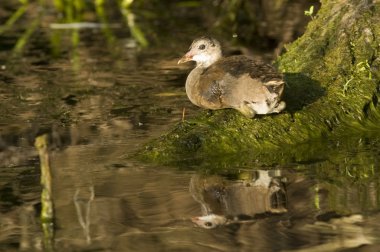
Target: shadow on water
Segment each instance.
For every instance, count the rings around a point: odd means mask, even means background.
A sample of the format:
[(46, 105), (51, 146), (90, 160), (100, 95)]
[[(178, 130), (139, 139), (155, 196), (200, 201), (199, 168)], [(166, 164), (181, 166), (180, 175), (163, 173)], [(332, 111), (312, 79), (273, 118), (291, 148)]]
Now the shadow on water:
[(325, 88), (321, 87), (319, 83), (302, 73), (284, 73), (284, 78), (286, 82), (286, 85), (284, 94), (284, 98), (283, 98), (287, 105), (286, 110), (292, 113), (301, 110), (305, 107), (311, 104), (317, 100), (321, 97), (325, 95)]

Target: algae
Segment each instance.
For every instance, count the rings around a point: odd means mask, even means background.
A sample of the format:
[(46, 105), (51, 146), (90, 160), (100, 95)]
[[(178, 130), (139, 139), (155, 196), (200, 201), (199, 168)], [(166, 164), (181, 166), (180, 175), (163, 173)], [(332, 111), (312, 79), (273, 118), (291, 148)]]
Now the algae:
[(166, 164), (183, 164), (195, 162), (207, 167), (249, 163), (272, 164), (307, 161), (315, 155), (327, 152), (323, 139), (327, 136), (335, 140), (343, 135), (347, 136), (351, 132), (364, 131), (368, 128), (379, 129), (380, 115), (378, 105), (379, 88), (380, 4), (357, 0), (345, 1), (333, 1), (325, 0), (316, 16), (309, 24), (304, 35), (286, 47), (287, 52), (277, 59), (278, 68), (283, 72), (287, 82), (285, 100), (288, 106), (285, 113), (248, 119), (231, 110), (205, 111), (195, 118), (178, 124), (172, 131), (149, 143), (138, 154), (140, 159)]

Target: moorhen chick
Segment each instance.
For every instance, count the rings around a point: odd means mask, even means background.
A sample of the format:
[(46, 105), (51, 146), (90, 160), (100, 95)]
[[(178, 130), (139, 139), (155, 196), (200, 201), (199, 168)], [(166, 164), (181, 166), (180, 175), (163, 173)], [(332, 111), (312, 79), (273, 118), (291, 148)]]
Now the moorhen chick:
[(220, 44), (216, 39), (209, 37), (201, 37), (193, 41), (188, 52), (178, 61), (178, 64), (190, 61), (196, 61), (196, 66), (189, 74), (186, 81), (186, 92), (188, 97), (192, 103), (200, 107), (214, 110), (218, 109), (231, 108), (236, 109), (246, 116), (252, 118), (257, 114), (280, 113), (286, 106), (285, 102), (281, 100), (285, 82), (283, 81), (282, 76), (273, 66), (252, 60), (243, 55), (223, 57)]

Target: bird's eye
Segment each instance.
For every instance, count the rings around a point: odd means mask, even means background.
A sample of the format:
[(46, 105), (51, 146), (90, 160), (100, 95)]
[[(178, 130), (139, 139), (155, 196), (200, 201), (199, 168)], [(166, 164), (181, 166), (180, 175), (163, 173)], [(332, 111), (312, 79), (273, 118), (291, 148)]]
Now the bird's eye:
[(202, 44), (198, 47), (199, 50), (203, 50), (207, 47), (203, 44)]

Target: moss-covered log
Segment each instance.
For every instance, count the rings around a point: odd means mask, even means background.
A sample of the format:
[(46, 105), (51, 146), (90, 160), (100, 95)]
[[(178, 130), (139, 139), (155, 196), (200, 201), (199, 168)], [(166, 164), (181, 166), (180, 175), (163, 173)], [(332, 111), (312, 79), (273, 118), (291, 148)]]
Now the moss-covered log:
[(207, 111), (192, 120), (178, 124), (172, 131), (147, 145), (139, 154), (141, 158), (160, 163), (173, 163), (198, 160), (204, 164), (218, 160), (217, 164), (224, 161), (241, 163), (258, 161), (262, 163), (277, 163), (309, 159), (307, 154), (325, 148), (323, 142), (307, 144), (325, 136), (333, 136), (358, 127), (362, 129), (380, 124), (380, 115), (378, 106), (380, 67), (380, 1), (348, 0), (343, 1), (323, 0), (321, 9), (309, 24), (304, 35), (287, 47), (287, 52), (277, 60), (279, 69), (284, 72), (287, 83), (285, 100), (288, 106), (285, 113), (248, 119), (236, 112), (229, 110), (211, 112)]

